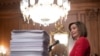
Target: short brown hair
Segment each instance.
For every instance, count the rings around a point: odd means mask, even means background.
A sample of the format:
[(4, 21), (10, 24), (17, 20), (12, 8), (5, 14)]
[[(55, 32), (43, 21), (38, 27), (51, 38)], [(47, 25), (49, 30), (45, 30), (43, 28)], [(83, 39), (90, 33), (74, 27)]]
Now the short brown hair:
[(81, 36), (87, 37), (87, 30), (85, 24), (81, 23), (83, 22), (78, 21), (77, 22), (73, 22), (69, 24), (69, 29), (71, 32), (71, 25), (75, 24), (78, 28), (80, 33), (80, 37)]

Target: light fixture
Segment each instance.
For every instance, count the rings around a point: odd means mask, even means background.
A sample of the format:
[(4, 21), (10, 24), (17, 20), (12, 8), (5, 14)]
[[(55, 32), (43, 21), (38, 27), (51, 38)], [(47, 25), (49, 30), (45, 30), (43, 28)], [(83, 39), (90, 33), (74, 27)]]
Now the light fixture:
[(67, 16), (68, 12), (70, 9), (70, 4), (68, 0), (21, 0), (20, 6), (21, 12), (25, 21), (27, 21), (29, 23), (30, 18), (31, 20), (32, 18), (33, 22), (38, 23), (44, 26), (46, 26), (50, 24), (55, 23), (60, 19), (63, 18), (63, 19), (67, 19), (68, 18), (64, 18)]
[(6, 50), (4, 46), (0, 46), (0, 56), (6, 56)]

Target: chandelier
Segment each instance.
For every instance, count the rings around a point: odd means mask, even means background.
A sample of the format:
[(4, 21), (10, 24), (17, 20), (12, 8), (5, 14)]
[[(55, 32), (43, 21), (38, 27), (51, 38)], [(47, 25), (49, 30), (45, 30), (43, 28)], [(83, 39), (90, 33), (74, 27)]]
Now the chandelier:
[(44, 26), (48, 26), (49, 24), (56, 23), (59, 19), (64, 18), (62, 19), (67, 19), (65, 17), (67, 16), (68, 12), (70, 9), (70, 4), (68, 0), (21, 0), (20, 5), (20, 9), (24, 19), (25, 22), (26, 20), (29, 24), (29, 20), (32, 19), (33, 22), (38, 23)]

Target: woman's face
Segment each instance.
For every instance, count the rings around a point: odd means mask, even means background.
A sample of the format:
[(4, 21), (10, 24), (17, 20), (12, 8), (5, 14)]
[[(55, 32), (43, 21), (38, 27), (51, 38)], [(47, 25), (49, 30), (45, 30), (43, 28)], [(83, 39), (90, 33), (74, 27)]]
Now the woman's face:
[(77, 38), (80, 36), (78, 28), (76, 24), (72, 24), (70, 28), (71, 28), (70, 34), (71, 32), (72, 37), (76, 39)]

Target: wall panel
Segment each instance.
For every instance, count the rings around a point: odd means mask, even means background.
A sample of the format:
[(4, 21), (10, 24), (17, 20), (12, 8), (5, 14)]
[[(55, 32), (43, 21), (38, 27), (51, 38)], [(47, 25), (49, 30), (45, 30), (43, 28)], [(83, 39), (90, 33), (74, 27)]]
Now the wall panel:
[(98, 53), (99, 53), (98, 56), (100, 56), (100, 12), (99, 10), (98, 19), (98, 42), (99, 40), (98, 45), (99, 45), (98, 48), (99, 46)]

